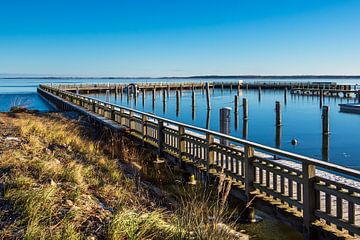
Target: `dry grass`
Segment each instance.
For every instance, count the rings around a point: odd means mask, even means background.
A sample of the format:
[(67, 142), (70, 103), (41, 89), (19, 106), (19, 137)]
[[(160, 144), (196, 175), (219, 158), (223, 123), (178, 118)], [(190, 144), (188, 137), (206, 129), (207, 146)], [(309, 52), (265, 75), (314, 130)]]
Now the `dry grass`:
[[(229, 190), (224, 180), (216, 195), (215, 201), (210, 200), (210, 194), (189, 193), (178, 198), (179, 205), (177, 211), (171, 212), (158, 205), (131, 177), (127, 176), (120, 167), (118, 160), (102, 152), (103, 144), (99, 141), (87, 137), (97, 135), (94, 131), (74, 120), (72, 121), (56, 114), (44, 115), (34, 115), (24, 113), (11, 116), (2, 114), (0, 117), (5, 124), (15, 126), (17, 130), (14, 134), (21, 142), (20, 147), (0, 153), (0, 184), (2, 191), (0, 195), (1, 204), (0, 215), (0, 239), (160, 239), (227, 239), (227, 233), (217, 227), (217, 223), (226, 222), (226, 200)], [(139, 159), (139, 152), (121, 142), (121, 161), (129, 161)]]

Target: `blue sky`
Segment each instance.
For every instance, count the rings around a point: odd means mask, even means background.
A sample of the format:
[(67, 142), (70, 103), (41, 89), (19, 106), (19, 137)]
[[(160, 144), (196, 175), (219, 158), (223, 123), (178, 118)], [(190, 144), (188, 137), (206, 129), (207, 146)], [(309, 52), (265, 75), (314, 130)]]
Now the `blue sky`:
[(179, 76), (215, 74), (222, 75), (245, 74), (274, 74), (278, 75), (291, 74), (360, 74), (360, 1), (356, 0), (240, 0), (236, 1), (188, 0), (146, 0), (113, 1), (107, 0), (98, 1), (68, 0), (0, 0), (0, 74), (31, 74), (69, 76)]

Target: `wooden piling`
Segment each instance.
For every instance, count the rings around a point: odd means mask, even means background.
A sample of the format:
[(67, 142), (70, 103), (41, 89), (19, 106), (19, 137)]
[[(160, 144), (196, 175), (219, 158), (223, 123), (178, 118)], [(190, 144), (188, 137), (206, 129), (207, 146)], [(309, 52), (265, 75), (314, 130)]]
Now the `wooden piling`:
[(166, 90), (164, 87), (163, 92), (163, 111), (165, 114), (166, 110), (166, 99), (167, 101), (166, 94)]
[(180, 92), (178, 89), (176, 92), (176, 115), (178, 116), (179, 115), (180, 107)]
[(248, 102), (247, 98), (243, 98), (243, 120), (247, 120), (248, 118)]
[(234, 98), (234, 111), (237, 115), (238, 111), (238, 107), (239, 103), (238, 105), (239, 100), (239, 96), (237, 95), (235, 95)]
[(329, 107), (327, 106), (323, 106), (322, 111), (322, 127), (323, 135), (327, 135), (330, 133), (329, 126), (330, 128), (329, 123)]
[(146, 91), (146, 90), (144, 87), (142, 90), (142, 104), (143, 108), (145, 105)]
[(195, 109), (196, 107), (196, 97), (194, 87), (192, 87), (192, 109)]
[(260, 102), (261, 98), (261, 87), (259, 87), (258, 90), (258, 99)]
[(279, 101), (276, 101), (276, 105), (275, 109), (276, 113), (276, 125), (277, 127), (282, 125), (282, 121), (281, 110), (281, 105)]
[(206, 86), (206, 90), (207, 104), (207, 109), (210, 110), (211, 108), (210, 95), (209, 88), (209, 84), (207, 81)]
[(285, 88), (284, 91), (284, 103), (287, 104), (287, 96), (288, 88)]
[[(220, 132), (229, 135), (230, 133), (230, 114), (231, 108), (227, 107), (220, 109)], [(221, 138), (220, 143), (226, 146), (230, 145), (229, 144), (229, 142), (227, 139)]]

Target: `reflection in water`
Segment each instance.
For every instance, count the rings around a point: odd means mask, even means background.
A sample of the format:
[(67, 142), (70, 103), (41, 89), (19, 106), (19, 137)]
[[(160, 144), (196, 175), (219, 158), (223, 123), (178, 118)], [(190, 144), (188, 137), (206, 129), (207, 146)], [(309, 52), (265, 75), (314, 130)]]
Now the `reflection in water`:
[(248, 121), (247, 119), (243, 119), (243, 128), (242, 135), (243, 139), (247, 139), (248, 137)]
[(323, 134), (322, 137), (322, 158), (323, 160), (328, 162), (329, 160), (329, 141), (330, 135), (328, 134)]
[(280, 148), (281, 146), (281, 138), (282, 132), (281, 125), (277, 126), (276, 127), (276, 139), (275, 144), (276, 142), (276, 148)]
[(210, 119), (211, 113), (210, 115), (211, 112), (208, 108), (206, 118), (206, 128), (209, 129), (210, 129)]

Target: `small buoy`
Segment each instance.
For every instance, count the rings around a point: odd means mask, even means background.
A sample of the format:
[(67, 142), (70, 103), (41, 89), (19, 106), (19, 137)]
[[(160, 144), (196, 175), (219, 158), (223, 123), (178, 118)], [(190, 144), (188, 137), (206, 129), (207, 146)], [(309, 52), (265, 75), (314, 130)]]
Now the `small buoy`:
[(292, 146), (293, 145), (297, 145), (298, 143), (297, 139), (293, 138), (291, 141)]

